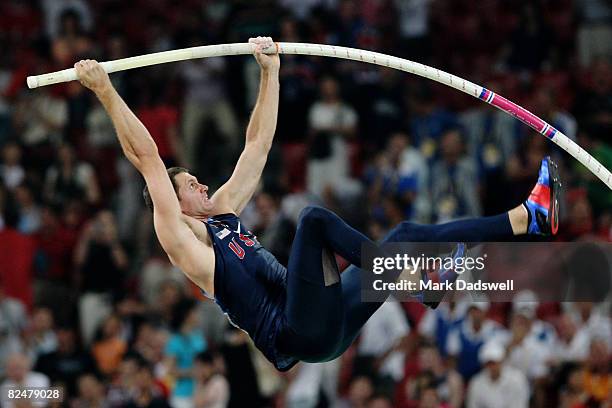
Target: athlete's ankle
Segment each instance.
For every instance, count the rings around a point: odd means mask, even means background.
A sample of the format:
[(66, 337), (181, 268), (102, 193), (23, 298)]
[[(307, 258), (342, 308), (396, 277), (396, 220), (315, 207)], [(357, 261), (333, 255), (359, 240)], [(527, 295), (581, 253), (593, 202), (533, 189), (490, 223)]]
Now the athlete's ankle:
[(529, 220), (529, 213), (523, 204), (522, 204), (508, 211), (508, 215), (512, 229), (514, 235), (521, 235), (526, 234), (528, 230)]

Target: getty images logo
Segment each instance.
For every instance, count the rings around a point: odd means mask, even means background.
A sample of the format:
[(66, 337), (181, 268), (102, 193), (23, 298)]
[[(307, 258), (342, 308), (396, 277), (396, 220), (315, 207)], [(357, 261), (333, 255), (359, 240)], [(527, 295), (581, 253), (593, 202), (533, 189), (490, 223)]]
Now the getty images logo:
[(482, 271), (485, 267), (485, 261), (487, 254), (481, 256), (475, 257), (468, 256), (455, 258), (451, 256), (442, 257), (438, 256), (426, 256), (422, 254), (418, 257), (398, 254), (394, 256), (373, 258), (373, 267), (372, 271), (376, 274), (381, 274), (388, 270), (404, 270), (408, 269), (412, 275), (419, 270), (441, 270), (439, 269), (454, 270), (457, 274), (461, 274), (466, 271), (471, 270)]

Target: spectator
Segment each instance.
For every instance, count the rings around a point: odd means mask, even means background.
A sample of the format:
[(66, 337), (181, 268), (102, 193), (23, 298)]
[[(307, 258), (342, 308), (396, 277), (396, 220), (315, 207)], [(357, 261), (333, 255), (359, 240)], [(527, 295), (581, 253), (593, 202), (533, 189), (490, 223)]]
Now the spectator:
[(198, 317), (195, 303), (191, 300), (185, 299), (175, 305), (172, 318), (171, 327), (172, 331), (166, 346), (165, 355), (165, 363), (169, 376), (173, 379), (174, 383), (170, 402), (172, 406), (177, 408), (186, 407), (190, 407), (194, 392), (193, 367), (195, 355), (207, 349), (207, 343), (202, 333), (195, 330), (198, 324)]
[(378, 309), (366, 323), (361, 332), (359, 344), (357, 348), (357, 356), (355, 360), (355, 374), (376, 375), (384, 381), (389, 382), (393, 385), (401, 380), (404, 376), (404, 364), (405, 354), (399, 347), (406, 339), (410, 331), (404, 311), (398, 302), (388, 300)]
[(79, 300), (79, 311), (81, 322), (81, 330), (86, 345), (90, 343), (95, 329), (101, 320), (110, 314), (111, 308), (109, 295), (118, 297), (122, 289), (122, 275), (127, 266), (127, 257), (122, 247), (118, 241), (116, 224), (113, 215), (108, 211), (104, 210), (99, 212), (91, 222), (84, 228), (75, 251), (75, 262), (82, 294)]
[(66, 310), (66, 303), (73, 304), (75, 299), (73, 288), (74, 278), (72, 267), (73, 250), (76, 244), (78, 236), (76, 229), (66, 226), (60, 219), (59, 209), (56, 207), (46, 206), (42, 208), (41, 226), (35, 237), (37, 249), (35, 270), (36, 274), (36, 290), (35, 297), (37, 303), (49, 307), (60, 321), (67, 321), (71, 316), (72, 310)]
[(3, 183), (9, 190), (13, 190), (23, 182), (25, 178), (25, 171), (21, 164), (21, 159), (22, 153), (21, 148), (15, 141), (8, 141), (2, 148), (2, 161), (0, 165), (0, 178)]
[(558, 335), (557, 343), (554, 348), (554, 353), (553, 357), (554, 361), (562, 363), (565, 362), (578, 362), (582, 361), (587, 357), (589, 345), (591, 338), (587, 330), (579, 327), (569, 314), (563, 313), (558, 319), (557, 327)]
[(612, 320), (606, 312), (607, 305), (604, 303), (597, 304), (593, 302), (583, 301), (585, 302), (569, 302), (564, 304), (568, 313), (572, 316), (573, 320), (577, 322), (588, 331), (591, 338), (595, 338), (608, 339), (608, 346), (612, 347)]
[(72, 407), (77, 408), (105, 407), (107, 403), (106, 393), (104, 384), (92, 373), (85, 373), (78, 378), (78, 396), (73, 402)]
[(139, 354), (127, 351), (124, 355), (117, 371), (117, 375), (113, 378), (107, 393), (107, 398), (110, 405), (114, 407), (117, 406), (125, 406), (132, 398), (135, 393), (135, 388), (136, 376), (142, 359)]
[(549, 148), (544, 138), (527, 137), (522, 139), (519, 147), (514, 155), (510, 157), (505, 166), (505, 172), (508, 182), (506, 192), (506, 199), (515, 202), (519, 202), (524, 199), (525, 194), (531, 189), (535, 180), (534, 176), (538, 171), (542, 157), (548, 154)]
[(27, 320), (25, 307), (21, 301), (7, 296), (2, 281), (0, 281), (0, 377), (4, 376), (5, 367), (7, 367), (9, 356), (23, 350), (23, 346), (21, 340), (21, 334)]
[(107, 376), (111, 376), (115, 374), (121, 362), (123, 356), (127, 350), (127, 344), (123, 336), (122, 329), (122, 324), (118, 316), (114, 315), (110, 315), (105, 320), (101, 328), (101, 334), (99, 339), (95, 341), (92, 347), (92, 354), (96, 362), (98, 370), (103, 374)]
[[(68, 118), (68, 108), (65, 100), (54, 95), (49, 88), (41, 88), (41, 90), (34, 93), (28, 93), (21, 97), (17, 100), (13, 118), (15, 127), (20, 137), (20, 141), (26, 148), (33, 149), (32, 153), (38, 157), (46, 158), (48, 161), (48, 154), (44, 149), (51, 143), (60, 143), (63, 139), (62, 130), (66, 125)], [(38, 169), (42, 168), (39, 164)]]
[(101, 198), (99, 188), (93, 167), (88, 163), (79, 161), (72, 146), (68, 144), (63, 144), (58, 147), (57, 155), (58, 159), (57, 163), (50, 167), (47, 171), (45, 179), (45, 196), (48, 202), (58, 205), (64, 205), (73, 200), (83, 202), (93, 206), (98, 204)]
[(537, 318), (537, 311), (540, 304), (537, 296), (532, 290), (521, 290), (513, 297), (512, 304), (512, 310), (514, 315), (525, 317), (528, 331), (528, 336), (542, 345), (549, 350), (553, 347), (556, 340), (556, 333), (554, 327), (549, 323)]
[(447, 341), (449, 333), (460, 326), (466, 316), (469, 305), (467, 302), (458, 302), (451, 301), (447, 302), (443, 302), (435, 309), (428, 309), (419, 324), (418, 329), (419, 333), (431, 341), (435, 343), (442, 356), (446, 357), (448, 353), (447, 348)]
[[(16, 353), (9, 356), (6, 363), (6, 378), (0, 385), (1, 389), (12, 389), (23, 388), (27, 389), (34, 388), (40, 388), (44, 389), (49, 388), (50, 384), (49, 378), (45, 375), (37, 372), (31, 371), (31, 360), (24, 354), (20, 353)], [(2, 402), (4, 407), (10, 408), (22, 406), (12, 401), (6, 400)]]
[[(139, 284), (140, 296), (148, 306), (154, 309), (158, 308), (162, 309), (162, 301), (170, 297), (170, 301), (179, 297), (186, 290), (187, 282), (183, 274), (175, 267), (170, 262), (166, 257), (162, 255), (156, 246), (155, 254), (144, 263)], [(173, 293), (164, 294), (164, 290), (169, 290)], [(168, 287), (172, 287), (172, 289), (165, 289)], [(170, 309), (165, 309), (169, 312)]]
[(440, 399), (434, 387), (428, 387), (421, 390), (420, 395), (420, 400), (417, 408), (447, 408), (440, 403)]
[(156, 383), (152, 366), (145, 362), (141, 361), (135, 374), (134, 383), (134, 394), (130, 401), (125, 406), (128, 408), (170, 408), (166, 398)]
[(90, 30), (93, 26), (93, 18), (88, 3), (82, 0), (61, 0), (57, 1), (53, 0), (44, 0), (42, 3), (42, 7), (45, 13), (45, 22), (47, 35), (52, 39), (60, 33), (60, 18), (66, 11), (70, 10), (75, 13), (78, 19), (86, 30)]
[[(413, 146), (409, 145), (409, 139), (407, 135), (401, 132), (391, 134), (385, 151), (380, 154), (372, 166), (365, 172), (365, 180), (369, 187), (368, 194), (371, 205), (379, 204), (383, 196), (396, 197), (401, 205), (402, 219), (413, 219), (424, 220), (428, 219), (428, 184), (429, 170), (421, 155)], [(376, 206), (373, 210), (375, 217), (377, 212)]]
[(439, 223), (462, 217), (475, 217), (481, 215), (482, 211), (479, 198), (479, 177), (476, 165), (473, 159), (465, 155), (465, 146), (460, 132), (456, 129), (444, 132), (440, 140), (440, 158), (433, 163), (431, 174), (431, 202), (435, 204), (433, 211), (433, 220)]
[(589, 396), (584, 388), (584, 374), (578, 365), (570, 368), (567, 383), (565, 387), (561, 392), (560, 399), (560, 407), (565, 408), (571, 408), (588, 406), (589, 400)]
[(57, 349), (51, 352), (41, 355), (38, 359), (36, 365), (36, 370), (46, 375), (55, 382), (63, 385), (68, 396), (75, 396), (77, 392), (77, 380), (81, 374), (95, 371), (95, 364), (90, 354), (79, 346), (76, 330), (72, 327), (61, 327), (56, 330), (57, 344)]
[(378, 67), (378, 72), (379, 80), (366, 86), (362, 95), (355, 95), (359, 98), (365, 99), (360, 103), (367, 106), (368, 114), (363, 116), (360, 126), (362, 130), (364, 139), (370, 144), (376, 147), (377, 150), (383, 148), (387, 143), (389, 136), (405, 125), (405, 116), (404, 77), (401, 72), (390, 68), (382, 67)]
[(35, 198), (32, 187), (26, 184), (21, 184), (15, 188), (14, 195), (16, 204), (19, 209), (19, 217), (18, 230), (22, 233), (28, 235), (33, 235), (38, 231), (41, 226), (42, 211)]
[(28, 354), (34, 364), (36, 363), (39, 356), (45, 354), (55, 352), (58, 346), (58, 341), (54, 329), (54, 318), (50, 309), (43, 307), (39, 307), (34, 310), (28, 326), (25, 331), (24, 339)]
[(466, 382), (481, 369), (481, 362), (479, 359), (479, 351), (485, 343), (503, 332), (500, 325), (493, 321), (485, 317), (490, 305), (488, 301), (478, 300), (470, 304), (466, 319), (451, 332), (447, 340), (447, 350), (450, 355), (456, 358), (457, 362), (457, 369)]
[(507, 363), (512, 366), (522, 371), (532, 384), (538, 379), (542, 378), (548, 374), (547, 362), (551, 359), (551, 353), (557, 340), (554, 328), (549, 324), (536, 318), (536, 311), (539, 304), (535, 293), (529, 290), (524, 290), (517, 293), (513, 298), (510, 328), (506, 338), (501, 340), (506, 347)]
[(450, 111), (436, 103), (431, 89), (427, 86), (418, 87), (408, 95), (407, 109), (409, 109), (409, 129), (412, 142), (421, 152), (426, 160), (430, 161), (435, 153), (438, 142), (442, 135), (446, 132), (456, 129), (458, 123), (458, 119), (455, 113)]
[(587, 66), (596, 58), (612, 56), (612, 29), (609, 23), (612, 16), (612, 8), (607, 2), (600, 0), (577, 0), (574, 4), (579, 23), (577, 35), (579, 61), (582, 66)]
[(202, 352), (196, 356), (195, 360), (194, 369), (195, 390), (194, 393), (194, 407), (201, 408), (223, 408), (227, 407), (229, 400), (229, 385), (226, 378), (220, 371), (218, 365), (223, 363), (215, 360), (215, 356), (208, 352)]
[[(458, 372), (451, 368), (449, 368), (442, 358), (437, 348), (433, 345), (426, 345), (420, 348), (419, 353), (419, 367), (422, 372), (426, 372), (430, 374), (432, 379), (432, 384), (435, 391), (436, 395), (440, 402), (445, 404), (450, 408), (459, 408), (463, 405), (464, 391), (464, 386), (463, 381)], [(426, 399), (423, 395), (422, 399)]]
[[(222, 137), (228, 145), (227, 149), (221, 153), (223, 157), (231, 157), (241, 141), (239, 138), (240, 132), (235, 114), (229, 102), (227, 93), (224, 83), (224, 75), (226, 64), (224, 58), (206, 58), (190, 60), (181, 64), (180, 72), (185, 81), (187, 91), (182, 111), (182, 127), (184, 159), (187, 166), (197, 172), (201, 159), (202, 145), (201, 141), (206, 121), (213, 121)], [(203, 150), (211, 160), (214, 158), (209, 149)], [(210, 141), (211, 135), (207, 135), (207, 141)]]
[(577, 136), (577, 126), (576, 119), (568, 112), (566, 112), (559, 107), (557, 102), (559, 98), (557, 95), (562, 90), (555, 90), (551, 88), (539, 88), (535, 93), (533, 105), (534, 105), (534, 112), (539, 116), (545, 120), (552, 126), (562, 132), (571, 139), (575, 141)]
[(610, 362), (610, 354), (607, 343), (609, 339), (601, 338), (596, 338), (591, 341), (584, 374), (584, 380), (583, 387), (588, 396), (599, 404), (603, 404), (610, 399), (610, 389), (612, 382), (612, 370)]
[(156, 291), (157, 302), (153, 306), (153, 311), (160, 320), (160, 322), (167, 330), (171, 330), (171, 326), (175, 307), (182, 300), (185, 295), (185, 286), (174, 279), (168, 279), (160, 282)]
[[(279, 73), (280, 87), (280, 96), (276, 141), (302, 142), (305, 138), (307, 131), (308, 110), (316, 91), (317, 83), (316, 66), (313, 61), (305, 56), (297, 55), (286, 55), (283, 59), (283, 67)], [(280, 24), (280, 41), (289, 42), (303, 42), (299, 23), (290, 17), (282, 20)], [(295, 3), (304, 4), (305, 2), (298, 1)]]
[(307, 169), (308, 191), (320, 197), (330, 189), (341, 196), (354, 194), (357, 188), (352, 182), (348, 160), (348, 141), (355, 136), (358, 119), (357, 114), (353, 108), (348, 105), (342, 100), (338, 83), (333, 77), (327, 77), (321, 80), (320, 91), (320, 99), (311, 106), (309, 113), (310, 140), (309, 145), (309, 159)]
[[(152, 220), (150, 219), (143, 223), (142, 203), (141, 196), (143, 185), (143, 181), (136, 169), (124, 158), (120, 158), (116, 160), (116, 173), (118, 177), (119, 184), (117, 187), (117, 193), (115, 197), (116, 219), (117, 219), (119, 235), (122, 241), (133, 242), (137, 240), (140, 232), (139, 227), (147, 229), (148, 225), (142, 226), (138, 224), (152, 224)], [(148, 217), (151, 214), (147, 213)]]
[(291, 371), (292, 376), (288, 385), (286, 395), (286, 403), (288, 407), (301, 406), (316, 406), (325, 401), (331, 406), (335, 407), (338, 400), (338, 386), (339, 374), (341, 367), (341, 363), (340, 358), (322, 363), (308, 363), (302, 362), (295, 370)]
[(412, 60), (424, 63), (427, 63), (427, 57), (431, 54), (429, 34), (429, 18), (432, 0), (394, 0), (398, 15), (399, 31), (402, 42), (401, 50), (403, 50), (403, 56)]
[(52, 40), (52, 52), (56, 63), (59, 65), (69, 64), (80, 57), (86, 55), (90, 52), (92, 45), (91, 40), (86, 35), (78, 12), (74, 9), (65, 9), (59, 16), (59, 29), (56, 36)]
[(255, 205), (259, 222), (254, 226), (253, 231), (262, 245), (266, 248), (278, 259), (281, 264), (286, 265), (288, 260), (291, 247), (290, 243), (295, 232), (295, 226), (282, 212), (280, 208), (282, 195), (277, 191), (270, 190), (259, 193), (255, 198)]
[(110, 118), (104, 109), (100, 104), (93, 104), (86, 115), (85, 122), (87, 141), (87, 145), (93, 150), (94, 156), (99, 154), (103, 149), (114, 149), (118, 144), (118, 142), (114, 132), (114, 128)]
[(527, 408), (529, 403), (529, 390), (527, 380), (521, 372), (503, 363), (504, 357), (504, 351), (502, 346), (493, 341), (486, 344), (479, 352), (479, 357), (480, 361), (485, 367), (481, 372), (472, 379), (468, 387), (466, 403), (467, 408), (502, 408), (506, 407), (519, 408), (523, 407)]
[(339, 401), (338, 408), (367, 408), (367, 401), (373, 396), (374, 392), (373, 384), (371, 378), (360, 376), (353, 379), (350, 384), (347, 396)]
[[(484, 210), (486, 215), (499, 213), (507, 210), (508, 199), (505, 195), (506, 190), (505, 175), (505, 165), (516, 152), (521, 137), (525, 136), (527, 129), (518, 121), (504, 112), (493, 107), (480, 105), (460, 114), (460, 122), (464, 131), (468, 155), (476, 160), (483, 179), (483, 184), (485, 192), (484, 203)], [(499, 83), (495, 82), (487, 85), (487, 88), (506, 95), (506, 89)]]
[(549, 350), (544, 342), (539, 342), (538, 339), (531, 336), (531, 326), (529, 318), (521, 313), (514, 313), (511, 320), (510, 326), (510, 330), (507, 337), (503, 342), (506, 348), (507, 364), (521, 371), (532, 383), (536, 380), (545, 376), (548, 370), (546, 364), (548, 357)]

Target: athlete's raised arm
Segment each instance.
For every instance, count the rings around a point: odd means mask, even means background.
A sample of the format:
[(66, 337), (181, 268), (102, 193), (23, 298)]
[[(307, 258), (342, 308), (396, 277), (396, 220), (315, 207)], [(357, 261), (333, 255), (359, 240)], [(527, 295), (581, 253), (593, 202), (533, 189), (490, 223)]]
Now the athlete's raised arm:
[(259, 94), (247, 128), (245, 146), (231, 177), (215, 194), (215, 198), (220, 199), (230, 207), (237, 215), (241, 212), (252, 196), (258, 184), (272, 144), (276, 128), (279, 98), (279, 77), (280, 61), (278, 53), (265, 55), (262, 50), (275, 49), (276, 45), (270, 37), (257, 37), (248, 41), (256, 44), (255, 57), (261, 69)]
[(114, 125), (122, 149), (126, 157), (139, 171), (144, 176), (153, 203), (155, 229), (161, 245), (170, 257), (194, 282), (202, 287), (208, 287), (207, 277), (202, 275), (197, 265), (198, 253), (202, 244), (195, 236), (191, 230), (181, 219), (181, 209), (177, 196), (164, 164), (159, 155), (157, 147), (149, 132), (133, 112), (129, 108), (111, 84), (108, 75), (96, 61), (86, 60), (75, 64), (78, 78), (83, 85), (93, 91), (109, 115)]

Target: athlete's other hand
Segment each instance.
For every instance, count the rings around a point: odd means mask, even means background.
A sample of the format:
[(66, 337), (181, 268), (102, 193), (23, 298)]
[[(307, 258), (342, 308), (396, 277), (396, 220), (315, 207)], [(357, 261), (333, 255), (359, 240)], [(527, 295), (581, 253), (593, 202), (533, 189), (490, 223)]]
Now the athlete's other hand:
[[(255, 38), (250, 38), (248, 42), (256, 45), (254, 53), (255, 58), (260, 66), (264, 70), (279, 70), (280, 66), (280, 60), (277, 48), (271, 37), (257, 37)], [(264, 55), (264, 51), (268, 53)]]
[(88, 88), (97, 94), (104, 91), (112, 86), (108, 75), (97, 61), (93, 60), (81, 60), (74, 65), (79, 80), (82, 85)]

